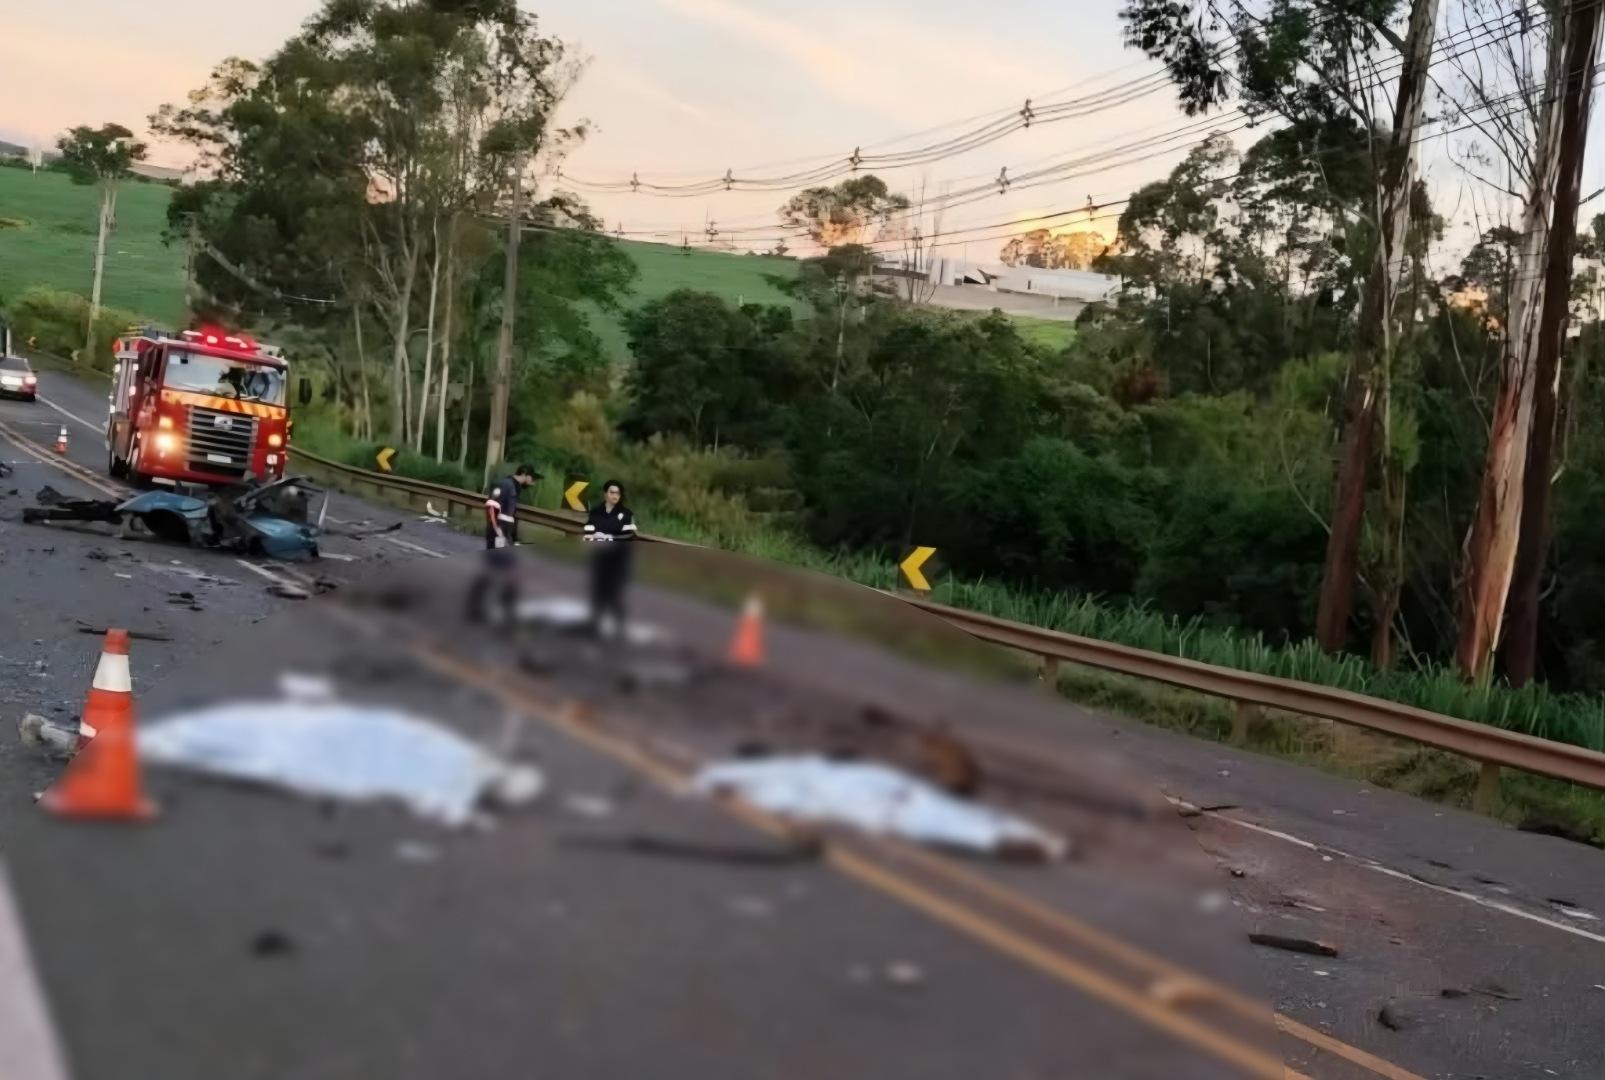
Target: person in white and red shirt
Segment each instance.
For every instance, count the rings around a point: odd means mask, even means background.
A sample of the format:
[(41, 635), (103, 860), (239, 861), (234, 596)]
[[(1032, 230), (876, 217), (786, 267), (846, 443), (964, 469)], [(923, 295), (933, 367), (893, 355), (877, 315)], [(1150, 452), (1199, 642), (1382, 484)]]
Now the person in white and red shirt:
[(488, 593), (494, 588), (499, 594), (500, 613), (506, 622), (512, 622), (517, 596), (515, 568), (511, 549), (517, 541), (517, 508), (521, 492), (540, 478), (540, 473), (531, 465), (519, 465), (513, 474), (498, 481), (485, 499), (486, 529), (486, 566), (472, 585), (468, 600), (468, 617), (471, 622), (483, 622), (487, 615), (486, 604)]

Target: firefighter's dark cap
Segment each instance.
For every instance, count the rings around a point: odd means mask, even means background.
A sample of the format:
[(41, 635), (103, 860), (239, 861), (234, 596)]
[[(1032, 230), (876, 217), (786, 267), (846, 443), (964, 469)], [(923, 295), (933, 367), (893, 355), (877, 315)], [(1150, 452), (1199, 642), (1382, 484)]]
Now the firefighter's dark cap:
[(523, 464), (518, 466), (515, 471), (515, 475), (522, 476), (529, 476), (537, 480), (543, 478), (543, 474), (537, 470), (535, 466), (528, 464)]

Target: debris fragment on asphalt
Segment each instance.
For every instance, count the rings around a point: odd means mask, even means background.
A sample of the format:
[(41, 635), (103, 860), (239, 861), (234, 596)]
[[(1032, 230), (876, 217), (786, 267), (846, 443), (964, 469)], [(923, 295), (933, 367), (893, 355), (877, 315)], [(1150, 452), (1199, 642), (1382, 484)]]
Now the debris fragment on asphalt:
[(614, 812), (613, 802), (605, 796), (577, 793), (564, 797), (563, 806), (567, 811), (581, 817), (596, 819), (611, 817)]
[(68, 728), (40, 715), (28, 713), (18, 721), (19, 739), (23, 745), (43, 751), (53, 757), (65, 759), (73, 756), (76, 752), (79, 736), (76, 727)]
[[(131, 639), (160, 642), (171, 642), (174, 638), (163, 632), (139, 630), (127, 630), (128, 635)], [(104, 636), (107, 631), (107, 627), (94, 625), (79, 620), (77, 627), (78, 633), (99, 636)]]
[(438, 861), (441, 853), (438, 846), (420, 841), (404, 840), (397, 843), (395, 847), (395, 854), (398, 859), (405, 862), (422, 863), (428, 863)]
[(703, 768), (693, 781), (693, 790), (706, 795), (735, 795), (761, 809), (788, 819), (848, 826), (870, 834), (894, 836), (920, 843), (997, 855), (1033, 847), (1045, 858), (1062, 858), (1069, 848), (1065, 840), (1011, 814), (952, 796), (923, 781), (881, 764), (856, 761), (834, 761), (815, 755), (723, 762)]
[(894, 961), (887, 964), (883, 973), (886, 981), (892, 985), (903, 988), (913, 988), (922, 984), (925, 980), (925, 974), (922, 968), (918, 965), (908, 961)]
[(312, 594), (305, 588), (287, 583), (276, 582), (267, 586), (266, 590), (269, 594), (283, 598), (299, 600), (309, 598)]
[(620, 835), (571, 835), (560, 838), (560, 844), (568, 848), (606, 850), (743, 865), (784, 866), (818, 859), (823, 851), (816, 839), (802, 838), (783, 846), (745, 846), (636, 833)]
[(453, 827), (469, 825), (480, 800), (490, 795), (503, 805), (518, 805), (539, 793), (542, 777), (531, 766), (503, 763), (463, 737), (431, 721), (388, 707), (291, 698), (278, 701), (245, 701), (222, 704), (175, 716), (142, 729), (138, 737), (141, 754), (150, 762), (223, 778), (289, 790), (306, 796), (352, 802), (399, 801), (419, 817)]
[(1254, 944), (1302, 954), (1332, 958), (1339, 956), (1339, 950), (1334, 946), (1312, 939), (1262, 933), (1249, 933), (1249, 940)]
[(1420, 1022), (1419, 1017), (1411, 1010), (1396, 1002), (1389, 1002), (1381, 1007), (1377, 1015), (1378, 1022), (1384, 1027), (1393, 1031), (1401, 1031), (1416, 1027)]
[(744, 917), (757, 919), (768, 918), (774, 914), (774, 906), (772, 902), (761, 897), (749, 895), (741, 895), (728, 898), (727, 905), (732, 912)]
[(296, 951), (295, 943), (286, 935), (280, 931), (271, 929), (260, 932), (252, 940), (250, 948), (253, 955), (266, 958), (290, 955)]

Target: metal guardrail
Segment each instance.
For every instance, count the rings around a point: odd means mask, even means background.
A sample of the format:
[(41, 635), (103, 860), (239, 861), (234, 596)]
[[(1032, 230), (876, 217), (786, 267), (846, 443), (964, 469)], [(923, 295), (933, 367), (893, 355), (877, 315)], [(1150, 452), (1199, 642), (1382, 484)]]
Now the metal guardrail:
[[(1227, 668), (1023, 624), (901, 595), (905, 602), (941, 618), (978, 639), (1041, 658), (1045, 683), (1055, 687), (1059, 662), (1068, 662), (1162, 683), (1236, 702), (1232, 741), (1242, 743), (1255, 710), (1269, 709), (1352, 725), (1474, 759), (1483, 765), (1474, 802), (1479, 809), (1490, 810), (1495, 800), (1501, 768), (1508, 767), (1605, 791), (1605, 753), (1539, 738), (1343, 690)], [(485, 496), (449, 486), (364, 470), (293, 447), (293, 454), (358, 484), (467, 508), (481, 515)], [(583, 531), (577, 514), (520, 506), (518, 520), (569, 534)], [(643, 534), (642, 539), (656, 542), (681, 543)]]

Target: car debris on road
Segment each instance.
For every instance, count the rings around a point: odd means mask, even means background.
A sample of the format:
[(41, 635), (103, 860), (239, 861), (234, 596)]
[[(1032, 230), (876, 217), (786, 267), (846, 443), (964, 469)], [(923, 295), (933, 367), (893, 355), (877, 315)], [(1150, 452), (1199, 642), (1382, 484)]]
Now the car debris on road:
[[(47, 485), (37, 494), (37, 506), (23, 509), (23, 522), (31, 524), (66, 522), (114, 525), (130, 531), (141, 530), (160, 540), (292, 561), (317, 559), (321, 525), (308, 521), (308, 497), (318, 492), (305, 477), (291, 477), (258, 486), (207, 491), (203, 496), (163, 490), (148, 490), (123, 501), (69, 498)], [(329, 499), (324, 491), (324, 508)]]

